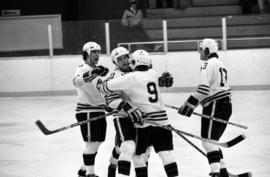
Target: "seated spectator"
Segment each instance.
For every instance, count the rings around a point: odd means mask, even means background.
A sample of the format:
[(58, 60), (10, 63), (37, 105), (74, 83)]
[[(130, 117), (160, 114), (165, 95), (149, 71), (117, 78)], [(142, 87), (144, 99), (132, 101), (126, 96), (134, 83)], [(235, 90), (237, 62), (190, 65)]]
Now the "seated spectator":
[[(148, 36), (145, 32), (143, 28), (143, 14), (141, 10), (137, 7), (137, 3), (136, 0), (130, 0), (129, 7), (129, 8), (124, 11), (122, 18), (122, 24), (125, 29), (125, 31), (128, 42), (146, 42), (150, 41)], [(149, 52), (151, 52), (153, 48), (153, 45), (150, 44), (146, 46), (148, 47), (142, 46), (137, 46), (138, 48), (146, 50)], [(133, 49), (130, 49), (132, 53), (132, 51), (136, 50), (136, 48), (131, 48)]]

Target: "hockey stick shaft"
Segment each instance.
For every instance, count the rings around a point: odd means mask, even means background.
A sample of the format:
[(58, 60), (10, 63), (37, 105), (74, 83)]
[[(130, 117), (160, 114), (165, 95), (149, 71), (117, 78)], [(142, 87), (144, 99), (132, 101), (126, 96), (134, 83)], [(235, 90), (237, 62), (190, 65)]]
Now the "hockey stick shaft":
[(229, 148), (237, 144), (242, 141), (246, 138), (245, 135), (240, 135), (231, 140), (227, 142), (222, 143), (217, 141), (201, 137), (184, 131), (180, 130), (177, 129), (170, 125), (162, 125), (152, 121), (146, 120), (144, 120), (144, 121), (149, 123), (160, 127), (171, 131), (174, 131), (175, 133), (185, 135), (193, 138), (196, 139), (212, 144), (220, 146), (225, 148)]
[[(204, 118), (216, 121), (223, 123), (232, 125), (240, 128), (247, 129), (248, 127), (244, 125), (239, 124), (227, 121), (221, 119), (206, 115), (195, 112), (192, 113), (192, 114), (203, 117)], [(177, 110), (179, 110), (179, 108), (174, 106), (165, 104), (166, 107), (171, 108)]]
[(94, 121), (107, 117), (105, 116), (109, 116), (113, 114), (115, 112), (112, 112), (108, 113), (104, 115), (99, 116), (86, 120), (79, 122), (73, 123), (69, 125), (56, 129), (52, 130), (50, 130), (39, 120), (38, 120), (35, 122), (36, 124), (43, 134), (48, 135), (63, 131), (80, 125), (93, 121)]
[(193, 147), (199, 152), (206, 157), (207, 157), (206, 153), (198, 147), (183, 135), (180, 133), (176, 133), (189, 144)]

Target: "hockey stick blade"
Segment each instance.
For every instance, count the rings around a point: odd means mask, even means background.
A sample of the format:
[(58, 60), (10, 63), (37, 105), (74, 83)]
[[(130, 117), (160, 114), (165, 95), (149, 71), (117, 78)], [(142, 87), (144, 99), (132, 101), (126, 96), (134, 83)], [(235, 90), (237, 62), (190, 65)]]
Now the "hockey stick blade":
[(158, 123), (152, 121), (146, 120), (144, 120), (144, 121), (154, 125), (156, 125), (162, 128), (167, 129), (171, 131), (174, 131), (175, 133), (185, 135), (202, 141), (216, 145), (227, 148), (229, 148), (237, 144), (246, 138), (246, 136), (244, 135), (240, 135), (229, 141), (225, 142), (220, 142), (218, 141), (205, 138), (192, 134), (188, 132), (187, 132), (177, 129), (170, 125), (162, 125)]
[(43, 134), (48, 135), (58, 132), (56, 131), (52, 131), (47, 129), (43, 123), (39, 120), (38, 119), (35, 123), (39, 129), (40, 129)]
[(79, 126), (83, 124), (85, 124), (89, 122), (98, 120), (111, 115), (115, 113), (115, 111), (111, 111), (113, 112), (110, 112), (104, 115), (99, 115), (101, 116), (94, 117), (90, 119), (85, 120), (80, 122), (73, 123), (69, 125), (63, 127), (57, 128), (59, 129), (51, 130), (47, 129), (43, 123), (39, 120), (38, 120), (35, 122), (38, 127), (42, 132), (43, 133), (46, 135), (48, 135), (56, 133), (62, 131), (67, 130), (74, 127)]
[(246, 137), (246, 136), (242, 134), (233, 139), (225, 143), (224, 143), (227, 147), (231, 147), (239, 143), (245, 139)]
[(245, 172), (247, 173), (237, 174), (233, 174), (229, 173), (229, 176), (232, 177), (252, 177), (252, 173), (250, 172)]

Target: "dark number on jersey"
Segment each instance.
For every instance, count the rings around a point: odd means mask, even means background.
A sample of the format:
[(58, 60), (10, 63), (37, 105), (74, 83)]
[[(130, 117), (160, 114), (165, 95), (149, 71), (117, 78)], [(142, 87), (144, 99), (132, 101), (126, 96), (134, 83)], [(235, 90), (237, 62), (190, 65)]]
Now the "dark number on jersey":
[(151, 94), (151, 97), (149, 97), (149, 101), (153, 103), (157, 102), (158, 100), (158, 93), (156, 88), (156, 84), (153, 82), (149, 82), (147, 85), (148, 93)]
[(224, 68), (220, 68), (219, 70), (221, 77), (220, 85), (221, 87), (225, 86), (225, 83), (227, 83), (227, 70)]

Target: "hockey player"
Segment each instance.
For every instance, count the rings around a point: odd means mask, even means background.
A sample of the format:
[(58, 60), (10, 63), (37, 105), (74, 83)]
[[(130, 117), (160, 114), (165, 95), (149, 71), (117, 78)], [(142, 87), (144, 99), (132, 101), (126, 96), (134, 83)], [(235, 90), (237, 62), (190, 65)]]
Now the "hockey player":
[(88, 42), (84, 44), (82, 56), (83, 56), (84, 63), (78, 66), (76, 70), (75, 76), (73, 82), (77, 90), (77, 97), (76, 118), (78, 122), (93, 118), (97, 116), (104, 115), (104, 118), (82, 125), (81, 126), (81, 132), (82, 136), (85, 146), (83, 153), (83, 158), (84, 164), (77, 174), (81, 177), (98, 177), (95, 175), (94, 168), (95, 158), (100, 145), (105, 139), (107, 123), (106, 123), (104, 106), (102, 106), (106, 104), (104, 97), (100, 94), (96, 88), (96, 85), (98, 78), (96, 78), (97, 75), (104, 76), (108, 73), (108, 69), (102, 66), (97, 66), (101, 49), (100, 45), (95, 42)]
[[(115, 175), (117, 164), (119, 164), (118, 170), (120, 174), (130, 174), (130, 163), (131, 157), (128, 158), (128, 167), (124, 168), (123, 163), (126, 163), (121, 159), (126, 159), (127, 155), (133, 155), (134, 151), (127, 154), (128, 150), (126, 150), (129, 144), (135, 145), (136, 131), (128, 115), (125, 111), (121, 110), (116, 114), (114, 116), (114, 121), (115, 129), (117, 133), (116, 140), (116, 145), (112, 151), (112, 155), (110, 159), (110, 164), (108, 168), (108, 177), (115, 177)], [(122, 47), (118, 47), (113, 50), (111, 54), (111, 58), (116, 67), (114, 71), (110, 74), (109, 79), (116, 78), (125, 74), (132, 71), (129, 65), (129, 52), (126, 48)], [(106, 96), (108, 106), (116, 110), (120, 104), (124, 101), (128, 101), (126, 94), (121, 91), (117, 91), (113, 93)], [(164, 72), (160, 78), (159, 76), (159, 87), (171, 87), (173, 83), (173, 78), (170, 73)], [(148, 162), (148, 158), (151, 148), (149, 147), (147, 152), (145, 155), (146, 164)], [(122, 149), (123, 153), (120, 155), (120, 152)], [(119, 162), (118, 163), (118, 158), (119, 158)], [(136, 148), (132, 148), (133, 150)], [(120, 147), (121, 144), (121, 149)]]
[[(113, 120), (116, 132), (116, 145), (112, 152), (112, 156), (110, 160), (110, 164), (108, 168), (108, 177), (115, 177), (116, 168), (118, 165), (118, 170), (119, 176), (129, 176), (130, 172), (131, 163), (132, 157), (135, 151), (135, 145), (136, 131), (131, 120), (128, 115), (125, 111), (119, 108), (129, 99), (126, 94), (121, 91), (117, 91), (106, 95), (107, 105), (115, 110), (120, 110), (114, 114), (114, 118)], [(115, 66), (115, 70), (110, 74), (109, 79), (113, 79), (121, 76), (131, 71), (131, 69), (129, 66), (129, 51), (123, 47), (119, 47), (114, 49), (111, 53), (111, 59)]]
[[(203, 62), (201, 68), (201, 81), (197, 88), (196, 92), (190, 96), (180, 108), (178, 112), (180, 114), (189, 117), (191, 116), (194, 109), (200, 104), (203, 106), (203, 114), (216, 117), (228, 121), (230, 117), (232, 112), (231, 95), (231, 91), (229, 86), (227, 82), (227, 71), (223, 63), (219, 60), (217, 52), (218, 50), (218, 46), (217, 42), (213, 39), (206, 38), (199, 42), (199, 46), (198, 47), (200, 55), (200, 58)], [(218, 146), (202, 141), (202, 145), (206, 152), (211, 171), (210, 176), (213, 177), (228, 177), (228, 175), (223, 158), (222, 152)], [(201, 121), (201, 135), (203, 138), (207, 138), (218, 141), (222, 135), (225, 129), (227, 124), (225, 124), (211, 120), (202, 118)]]
[(161, 99), (157, 74), (151, 67), (151, 60), (149, 54), (144, 50), (136, 50), (132, 55), (130, 65), (133, 71), (122, 76), (115, 78), (103, 83), (101, 81), (97, 86), (102, 93), (109, 94), (117, 91), (121, 91), (127, 95), (129, 99), (129, 101), (124, 102), (118, 106), (118, 110), (123, 110), (127, 112), (132, 122), (137, 126), (137, 134), (136, 149), (134, 157), (134, 164), (137, 177), (147, 177), (147, 169), (145, 161), (144, 154), (149, 146), (153, 146), (154, 150), (157, 152), (163, 163), (167, 176), (170, 177), (178, 176), (178, 172), (177, 165), (171, 152), (173, 149), (172, 132), (147, 122), (143, 122), (143, 119), (147, 119), (148, 121), (152, 121), (162, 125), (169, 125), (168, 117)]

